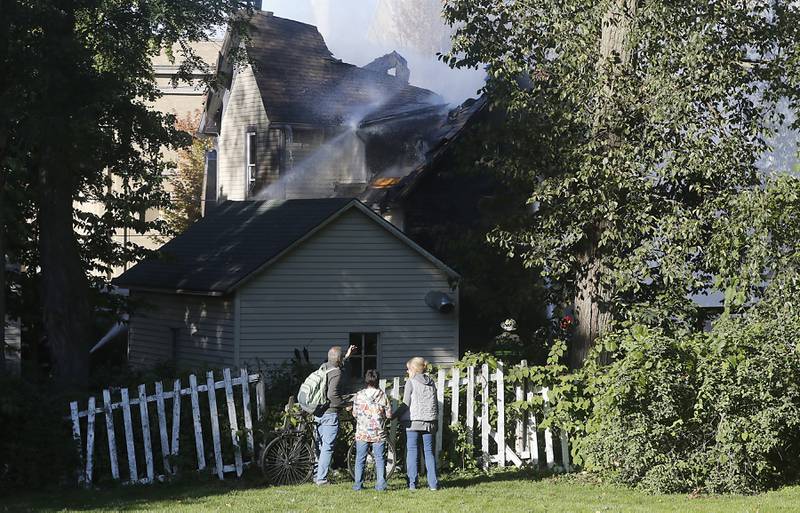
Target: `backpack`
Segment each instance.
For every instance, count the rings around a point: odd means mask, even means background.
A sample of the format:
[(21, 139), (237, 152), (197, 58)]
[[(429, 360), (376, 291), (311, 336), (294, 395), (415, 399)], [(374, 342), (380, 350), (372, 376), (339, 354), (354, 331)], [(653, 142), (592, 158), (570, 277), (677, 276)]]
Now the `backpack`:
[(320, 368), (309, 375), (301, 385), (297, 396), (300, 407), (305, 411), (312, 414), (322, 405), (328, 402), (327, 395), (327, 374), (337, 367), (326, 369)]

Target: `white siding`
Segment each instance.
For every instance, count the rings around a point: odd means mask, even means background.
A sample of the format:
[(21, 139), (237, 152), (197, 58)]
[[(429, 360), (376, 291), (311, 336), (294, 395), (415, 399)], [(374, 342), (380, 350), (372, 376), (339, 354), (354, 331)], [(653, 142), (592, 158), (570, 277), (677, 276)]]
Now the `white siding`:
[(208, 366), (217, 367), (234, 365), (234, 321), (233, 302), (222, 298), (144, 293), (131, 293), (139, 305), (130, 320), (128, 358), (131, 365), (140, 368), (147, 368), (174, 359), (173, 348), (173, 329), (178, 328), (177, 363), (180, 368), (192, 368)]
[[(438, 365), (452, 363), (458, 356), (458, 313), (443, 315), (428, 307), (423, 299), (429, 290), (450, 291), (446, 274), (418, 253), (362, 213), (353, 208), (254, 278), (240, 289), (240, 355), (243, 362), (261, 359), (271, 363), (279, 363), (291, 358), (295, 348), (308, 347), (314, 362), (322, 361), (330, 345), (346, 346), (350, 332), (379, 332), (380, 371), (387, 376), (403, 375), (406, 360), (413, 356), (422, 356)], [(457, 291), (449, 293), (457, 297)]]
[(21, 358), (21, 336), (20, 321), (17, 319), (12, 319), (6, 318), (5, 331), (5, 359), (7, 371), (16, 374), (20, 374)]
[(245, 143), (245, 134), (249, 127), (255, 127), (257, 132), (257, 141), (259, 152), (257, 156), (257, 163), (259, 170), (263, 170), (269, 159), (268, 147), (269, 143), (268, 126), (269, 124), (260, 93), (251, 67), (249, 66), (237, 73), (233, 83), (229, 99), (223, 114), (220, 134), (218, 140), (218, 200), (246, 200)]

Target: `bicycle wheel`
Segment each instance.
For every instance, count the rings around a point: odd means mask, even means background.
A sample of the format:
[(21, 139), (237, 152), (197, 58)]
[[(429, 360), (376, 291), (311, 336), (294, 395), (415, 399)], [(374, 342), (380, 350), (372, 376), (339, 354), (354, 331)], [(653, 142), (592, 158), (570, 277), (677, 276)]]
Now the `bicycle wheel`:
[(300, 484), (308, 481), (313, 474), (315, 463), (315, 456), (313, 447), (305, 439), (301, 433), (286, 433), (279, 436), (267, 445), (260, 458), (260, 466), (263, 474), (270, 483), (278, 485), (287, 485)]
[[(397, 461), (395, 451), (394, 443), (388, 440), (385, 442), (385, 448), (386, 472), (385, 476), (387, 480), (392, 476), (395, 470)], [(376, 479), (375, 468), (375, 461), (371, 451), (370, 451), (367, 456), (363, 477), (364, 481), (373, 481)], [(356, 445), (354, 442), (349, 448), (347, 458), (348, 471), (352, 479), (355, 479)]]

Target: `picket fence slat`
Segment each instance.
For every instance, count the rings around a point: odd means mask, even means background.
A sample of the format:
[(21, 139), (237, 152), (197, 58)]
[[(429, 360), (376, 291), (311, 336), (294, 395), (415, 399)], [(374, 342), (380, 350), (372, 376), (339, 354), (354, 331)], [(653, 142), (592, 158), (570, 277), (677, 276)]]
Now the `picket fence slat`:
[(222, 458), (220, 433), (218, 413), (216, 401), (216, 390), (213, 370), (207, 373), (207, 385), (209, 408), (211, 424), (214, 456), (216, 468), (216, 473), (222, 481), (224, 478), (224, 466)]
[[(538, 466), (539, 460), (538, 431), (536, 418), (533, 411), (529, 411), (527, 421), (528, 419), (528, 441), (527, 439), (529, 458), (534, 466)], [(535, 394), (530, 384), (528, 384), (528, 389), (526, 393), (526, 401), (532, 402)]]
[(138, 386), (141, 427), (142, 425), (143, 442), (145, 458), (147, 478), (148, 481), (153, 481), (155, 476), (154, 473), (154, 467), (150, 429), (149, 420), (148, 402), (146, 392), (146, 386), (143, 384)]
[(73, 440), (78, 449), (80, 463), (81, 465), (81, 471), (78, 476), (79, 483), (84, 483), (85, 474), (83, 471), (84, 466), (81, 434), (78, 405), (78, 402), (71, 402), (70, 407), (72, 423), (72, 434)]
[(460, 370), (455, 367), (452, 368), (451, 391), (451, 425), (457, 425), (459, 417), (460, 387)]
[(159, 433), (163, 470), (165, 475), (171, 474), (169, 459), (170, 450), (169, 449), (169, 442), (167, 430), (166, 411), (164, 398), (163, 385), (161, 381), (155, 382), (156, 400), (156, 406), (158, 418)]
[(96, 400), (94, 396), (91, 396), (88, 401), (87, 420), (86, 453), (85, 466), (85, 482), (87, 486), (91, 486), (93, 478), (94, 456), (95, 428), (96, 406)]
[(205, 459), (201, 420), (200, 415), (200, 410), (197, 379), (195, 375), (191, 374), (189, 378), (191, 394), (192, 413), (193, 419), (195, 438), (196, 451), (198, 463), (198, 471), (203, 471), (206, 467), (206, 463)]
[(223, 372), (228, 415), (230, 427), (230, 433), (234, 449), (235, 469), (238, 477), (241, 477), (243, 470), (243, 464), (242, 453), (238, 433), (238, 422), (233, 393), (233, 386), (230, 369), (226, 368)]
[[(554, 468), (555, 462), (553, 444), (552, 431), (548, 427), (545, 431), (545, 442), (546, 460), (547, 468), (550, 469)], [(544, 402), (543, 409), (546, 415), (549, 410), (549, 389), (545, 387), (540, 391)]]
[(129, 392), (127, 388), (122, 388), (121, 393), (123, 413), (124, 428), (126, 443), (127, 455), (130, 481), (135, 483), (138, 479), (138, 475), (134, 439), (131, 414)]
[(437, 418), (437, 430), (435, 442), (435, 456), (438, 458), (442, 450), (442, 443), (443, 419), (445, 412), (445, 405), (444, 401), (445, 393), (445, 386), (446, 372), (444, 368), (438, 368), (437, 387), (437, 409), (438, 413)]
[(110, 458), (110, 462), (112, 477), (115, 480), (119, 480), (120, 478), (116, 445), (116, 441), (110, 390), (106, 389), (103, 392), (104, 407), (108, 445)]
[(497, 390), (497, 426), (498, 448), (499, 464), (502, 468), (506, 466), (505, 432), (505, 396), (504, 373), (504, 366), (502, 362), (498, 362), (496, 374)]
[(474, 416), (475, 372), (475, 367), (470, 365), (467, 369), (467, 384), (465, 412), (466, 419), (467, 441), (468, 444), (472, 445), (474, 441), (473, 430), (474, 432)]
[[(393, 380), (392, 392), (391, 393), (392, 397), (391, 404), (393, 411), (397, 410), (400, 398), (400, 378), (396, 376)], [(391, 424), (390, 431), (390, 435), (392, 442), (397, 442), (398, 421), (394, 420)]]
[(240, 381), (242, 392), (242, 397), (243, 417), (245, 426), (248, 452), (253, 460), (256, 458), (251, 410), (250, 402), (249, 379), (249, 374), (246, 368), (240, 368)]
[[(173, 401), (172, 441), (171, 446), (171, 454), (175, 459), (179, 454), (180, 427), (181, 415), (181, 379), (175, 379), (173, 386), (173, 393), (172, 397)], [(173, 475), (177, 473), (177, 468), (173, 468), (172, 471)]]
[(490, 429), (489, 422), (489, 380), (490, 380), (488, 364), (483, 364), (481, 370), (481, 450), (483, 458), (483, 464), (485, 468), (488, 468), (490, 460), (489, 445), (489, 433)]

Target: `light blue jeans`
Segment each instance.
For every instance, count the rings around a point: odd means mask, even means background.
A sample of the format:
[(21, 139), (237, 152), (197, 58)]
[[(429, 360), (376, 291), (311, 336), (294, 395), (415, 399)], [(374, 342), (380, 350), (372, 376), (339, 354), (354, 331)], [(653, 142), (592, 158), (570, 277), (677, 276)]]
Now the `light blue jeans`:
[(436, 472), (436, 463), (434, 451), (434, 439), (435, 435), (431, 433), (407, 430), (407, 448), (406, 463), (409, 489), (416, 489), (418, 474), (417, 461), (419, 438), (421, 434), (422, 437), (425, 463), (426, 467), (428, 484), (429, 488), (434, 490), (438, 488), (438, 482)]
[(376, 484), (375, 489), (379, 491), (386, 490), (387, 486), (385, 478), (385, 459), (384, 454), (385, 442), (374, 442), (356, 441), (355, 483), (352, 489), (357, 491), (362, 489), (364, 468), (370, 446), (371, 446), (376, 470)]
[(339, 419), (337, 413), (331, 412), (315, 418), (317, 425), (317, 440), (318, 462), (315, 483), (320, 484), (327, 482), (327, 477), (333, 454), (335, 441), (339, 430)]

